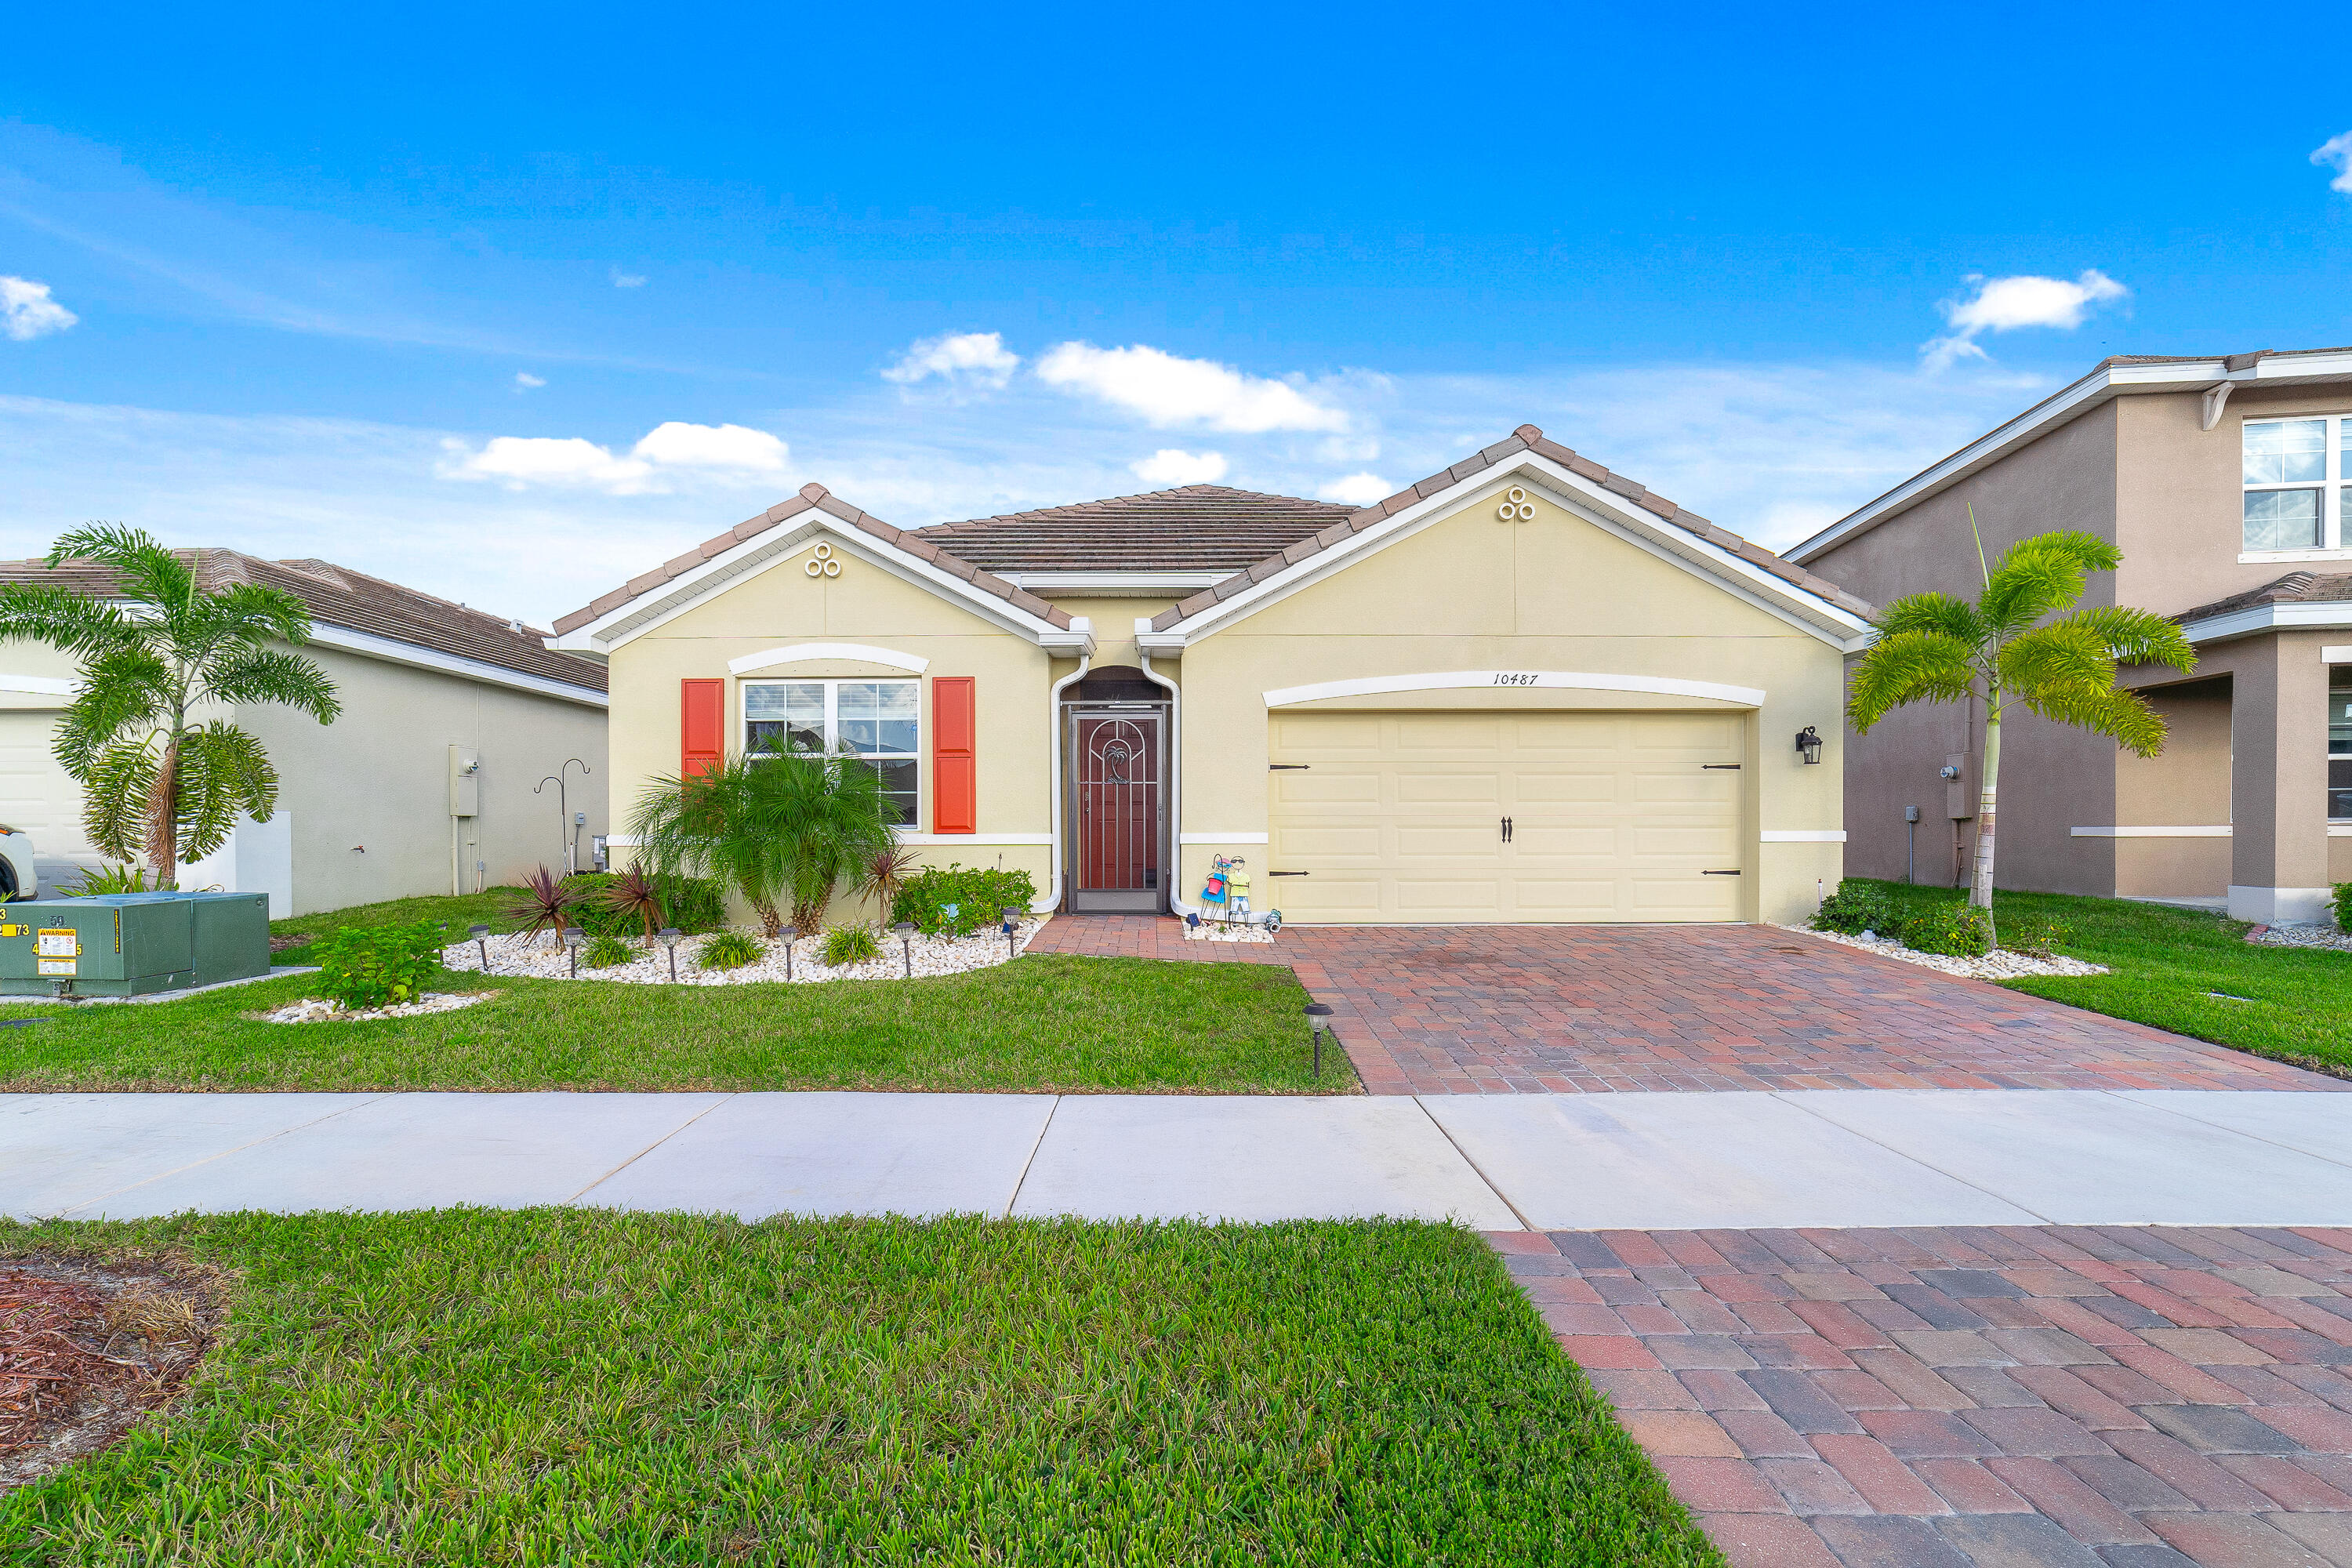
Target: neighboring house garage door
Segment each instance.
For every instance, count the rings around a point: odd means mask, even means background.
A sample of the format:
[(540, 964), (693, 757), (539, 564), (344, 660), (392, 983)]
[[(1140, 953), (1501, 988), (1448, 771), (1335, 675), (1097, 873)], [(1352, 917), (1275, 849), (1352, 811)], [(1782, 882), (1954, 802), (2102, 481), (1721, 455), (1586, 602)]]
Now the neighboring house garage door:
[(30, 835), (37, 852), (44, 857), (82, 855), (89, 851), (80, 823), (80, 792), (55, 761), (52, 752), (53, 735), (60, 715), (57, 710), (0, 710), (0, 823)]
[(1264, 872), (1307, 874), (1265, 877), (1253, 890), (1257, 908), (1280, 907), (1286, 920), (1339, 922), (1487, 922), (1731, 921), (1742, 912), (1741, 870), (1743, 715), (1728, 712), (1304, 712), (1270, 714), (1270, 844)]

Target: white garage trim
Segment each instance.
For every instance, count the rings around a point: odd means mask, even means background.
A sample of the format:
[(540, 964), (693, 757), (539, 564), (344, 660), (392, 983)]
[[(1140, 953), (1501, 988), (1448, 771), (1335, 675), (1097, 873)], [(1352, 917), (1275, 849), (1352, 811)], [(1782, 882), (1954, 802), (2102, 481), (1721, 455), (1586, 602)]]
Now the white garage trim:
[(0, 674), (0, 693), (69, 698), (76, 695), (79, 684), (75, 679), (8, 674)]
[(1359, 678), (1268, 690), (1262, 695), (1268, 709), (1330, 699), (1442, 689), (1577, 689), (1693, 697), (1761, 708), (1767, 698), (1766, 690), (1717, 683), (1604, 673), (1489, 669)]
[(899, 832), (896, 835), (898, 843), (917, 847), (1038, 847), (1052, 845), (1053, 839), (1051, 833), (1003, 833), (947, 834)]
[(2226, 825), (2214, 826), (2074, 826), (2070, 829), (2070, 836), (2079, 837), (2136, 838), (2224, 838), (2232, 837), (2232, 826)]
[(928, 658), (873, 646), (846, 643), (809, 643), (778, 647), (729, 660), (728, 668), (734, 675), (790, 663), (835, 659), (879, 664), (919, 674), (928, 669)]
[(1778, 830), (1765, 829), (1759, 833), (1760, 841), (1766, 843), (1843, 843), (1847, 841), (1847, 833), (1841, 829), (1798, 829)]

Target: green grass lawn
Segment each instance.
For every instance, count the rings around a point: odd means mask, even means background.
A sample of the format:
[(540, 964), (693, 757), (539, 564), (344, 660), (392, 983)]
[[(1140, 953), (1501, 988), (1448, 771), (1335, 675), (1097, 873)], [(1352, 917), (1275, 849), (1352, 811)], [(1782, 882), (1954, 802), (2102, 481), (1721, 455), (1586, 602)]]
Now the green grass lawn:
[[(457, 937), (474, 923), (484, 923), (501, 934), (520, 929), (520, 923), (506, 913), (507, 906), (523, 891), (514, 887), (493, 887), (475, 894), (460, 896), (422, 896), (278, 920), (269, 923), (273, 937), (320, 936), (343, 928), (370, 928), (430, 920), (446, 923)], [(275, 961), (283, 963), (312, 963), (308, 946), (281, 950)]]
[(0, 1562), (58, 1564), (584, 1563), (1717, 1563), (1721, 1562), (1479, 1239), (1449, 1226), (1383, 1222), (1258, 1226), (1054, 1222), (765, 1221), (543, 1210), (0, 1226), (0, 1253), (161, 1254), (226, 1271), (231, 1328), (182, 1406), (105, 1452), (0, 1500)]
[[(2352, 953), (2324, 950), (2272, 948), (2244, 942), (2245, 924), (2200, 911), (2116, 900), (2001, 891), (1995, 896), (1995, 923), (2021, 917), (2055, 919), (2073, 929), (2059, 952), (2111, 968), (2110, 974), (2073, 978), (2024, 978), (2004, 983), (2032, 994), (2254, 1053), (2352, 1072)], [(1951, 890), (1876, 883), (1892, 897), (1920, 900), (1959, 897)]]

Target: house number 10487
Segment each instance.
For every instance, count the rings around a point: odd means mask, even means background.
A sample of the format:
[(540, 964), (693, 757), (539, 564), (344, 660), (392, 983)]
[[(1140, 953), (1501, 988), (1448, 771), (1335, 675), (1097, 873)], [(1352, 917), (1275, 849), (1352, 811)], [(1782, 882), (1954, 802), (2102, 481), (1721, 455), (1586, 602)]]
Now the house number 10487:
[(1538, 675), (1531, 672), (1496, 672), (1494, 677), (1493, 684), (1499, 686), (1535, 686), (1538, 681)]

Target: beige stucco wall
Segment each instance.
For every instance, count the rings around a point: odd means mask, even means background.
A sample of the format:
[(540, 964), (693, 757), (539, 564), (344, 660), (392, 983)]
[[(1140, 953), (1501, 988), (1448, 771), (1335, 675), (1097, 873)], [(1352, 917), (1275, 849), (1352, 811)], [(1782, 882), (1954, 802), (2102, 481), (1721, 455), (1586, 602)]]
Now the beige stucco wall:
[[(1181, 847), (1179, 890), (1191, 899), (1215, 853), (1263, 854), (1248, 837), (1268, 829), (1266, 690), (1331, 680), (1453, 670), (1549, 670), (1634, 675), (1764, 689), (1769, 693), (1750, 729), (1748, 813), (1751, 829), (1837, 829), (1842, 824), (1840, 768), (1801, 763), (1791, 737), (1811, 723), (1836, 747), (1842, 657), (1832, 645), (1538, 498), (1534, 521), (1497, 522), (1492, 498), (1480, 494), (1449, 515), (1204, 639), (1184, 653), (1182, 833), (1211, 840)], [(1758, 844), (1746, 881), (1748, 918), (1794, 919), (1811, 910), (1817, 880), (1834, 886), (1843, 861), (1837, 843)], [(1698, 699), (1522, 689), (1477, 693), (1479, 702), (1539, 708), (1719, 706)], [(1391, 696), (1382, 706), (1403, 709), (1447, 706), (1454, 698), (1417, 693)]]
[[(2146, 689), (2145, 695), (2168, 724), (2165, 750), (2153, 759), (2120, 752), (2116, 772), (2116, 827), (2225, 827), (2231, 822), (2231, 682), (2226, 679), (2201, 679)], [(2231, 878), (2231, 843), (2228, 837), (2147, 837), (2115, 839), (2117, 895), (2168, 898), (2226, 896)]]
[(1042, 893), (1051, 889), (1047, 846), (1003, 842), (1006, 836), (1042, 838), (1050, 829), (1047, 696), (1051, 679), (1046, 653), (1022, 637), (910, 583), (835, 540), (840, 576), (810, 578), (803, 568), (815, 542), (615, 649), (610, 659), (614, 719), (611, 751), (616, 819), (625, 823), (634, 804), (654, 779), (676, 775), (680, 766), (680, 681), (691, 678), (728, 678), (730, 750), (741, 748), (740, 680), (791, 677), (910, 679), (910, 671), (881, 664), (835, 660), (791, 663), (729, 677), (730, 660), (801, 643), (850, 641), (929, 660), (923, 675), (920, 836), (933, 831), (931, 678), (961, 675), (976, 679), (978, 833), (920, 847), (924, 862), (998, 865), (1029, 870)]

